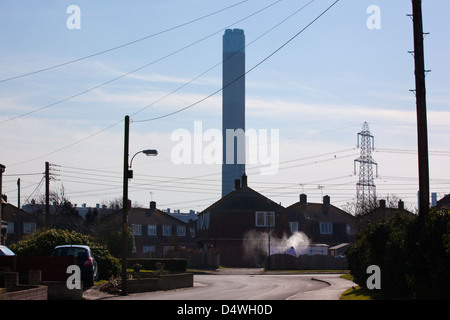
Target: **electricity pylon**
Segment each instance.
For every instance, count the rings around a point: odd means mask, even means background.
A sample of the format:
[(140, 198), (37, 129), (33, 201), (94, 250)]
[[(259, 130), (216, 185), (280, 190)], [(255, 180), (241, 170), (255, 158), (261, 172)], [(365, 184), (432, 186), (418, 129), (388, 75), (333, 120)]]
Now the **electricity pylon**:
[(377, 164), (372, 157), (372, 152), (374, 149), (374, 138), (370, 132), (367, 122), (364, 122), (362, 130), (357, 136), (357, 147), (360, 147), (360, 157), (354, 160), (354, 172), (356, 175), (356, 163), (360, 163), (359, 170), (359, 180), (356, 186), (356, 195), (357, 199), (356, 206), (356, 214), (365, 214), (376, 206), (376, 187), (374, 183), (373, 172), (372, 166), (376, 165), (376, 177), (378, 177), (378, 168)]

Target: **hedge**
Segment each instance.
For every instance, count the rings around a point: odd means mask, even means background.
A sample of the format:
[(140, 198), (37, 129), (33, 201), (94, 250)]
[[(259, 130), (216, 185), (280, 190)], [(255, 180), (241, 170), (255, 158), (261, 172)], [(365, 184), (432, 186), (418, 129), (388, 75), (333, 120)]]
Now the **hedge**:
[(128, 258), (127, 261), (127, 268), (132, 268), (136, 264), (140, 264), (144, 270), (158, 270), (157, 264), (160, 263), (164, 264), (164, 270), (172, 272), (186, 272), (187, 264), (187, 260), (179, 258), (169, 258), (171, 259), (165, 258)]

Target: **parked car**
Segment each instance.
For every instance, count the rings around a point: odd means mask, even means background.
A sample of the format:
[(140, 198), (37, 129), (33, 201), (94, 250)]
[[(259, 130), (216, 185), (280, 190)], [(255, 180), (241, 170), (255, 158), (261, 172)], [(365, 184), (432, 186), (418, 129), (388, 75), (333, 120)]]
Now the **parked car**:
[(89, 287), (93, 285), (95, 280), (97, 280), (99, 275), (97, 263), (89, 247), (84, 245), (63, 245), (55, 247), (52, 256), (72, 256), (77, 257), (77, 264), (80, 268), (81, 274), (81, 279), (86, 287)]
[(0, 256), (13, 256), (16, 254), (12, 251), (7, 247), (3, 245), (0, 245)]

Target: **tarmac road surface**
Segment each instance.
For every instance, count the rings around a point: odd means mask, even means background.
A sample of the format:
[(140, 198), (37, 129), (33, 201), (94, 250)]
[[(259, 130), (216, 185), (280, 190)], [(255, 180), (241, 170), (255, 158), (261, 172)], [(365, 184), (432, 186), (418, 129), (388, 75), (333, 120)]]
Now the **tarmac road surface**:
[(194, 275), (194, 286), (190, 288), (142, 293), (130, 294), (126, 296), (116, 296), (109, 299), (126, 300), (338, 300), (342, 292), (354, 285), (354, 282), (339, 278), (340, 274), (260, 274), (260, 269), (228, 269), (212, 274)]

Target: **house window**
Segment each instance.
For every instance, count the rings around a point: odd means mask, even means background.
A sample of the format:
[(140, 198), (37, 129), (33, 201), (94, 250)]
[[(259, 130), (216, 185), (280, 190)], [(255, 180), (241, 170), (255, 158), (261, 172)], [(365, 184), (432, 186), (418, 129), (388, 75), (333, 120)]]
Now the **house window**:
[(275, 213), (273, 212), (256, 212), (255, 215), (255, 223), (256, 227), (275, 227)]
[(8, 222), (7, 229), (7, 233), (9, 234), (13, 234), (14, 232), (14, 222)]
[(164, 225), (162, 231), (163, 229), (163, 236), (171, 236), (172, 232), (171, 230), (171, 226), (169, 225)]
[(289, 222), (290, 230), (291, 234), (292, 234), (298, 231), (298, 222), (296, 221), (294, 222)]
[(208, 229), (209, 228), (210, 216), (210, 211), (199, 216), (197, 220), (197, 229), (200, 230)]
[(191, 237), (194, 238), (195, 238), (195, 228), (191, 228), (189, 229)]
[(147, 228), (147, 232), (148, 236), (156, 236), (157, 234), (157, 230), (156, 225), (148, 225)]
[(155, 253), (156, 249), (154, 245), (144, 245), (143, 248), (143, 253)]
[(186, 236), (186, 230), (185, 226), (177, 226), (177, 236), (183, 237), (181, 236)]
[(140, 236), (142, 233), (142, 227), (141, 225), (133, 224), (132, 226), (131, 224), (132, 230), (133, 235), (138, 236)]
[(332, 223), (324, 223), (320, 222), (320, 234), (332, 234), (333, 232), (332, 227)]
[(36, 232), (36, 223), (32, 222), (24, 222), (23, 224), (24, 234), (30, 234)]
[(163, 254), (166, 255), (169, 250), (172, 249), (172, 246), (163, 246)]

